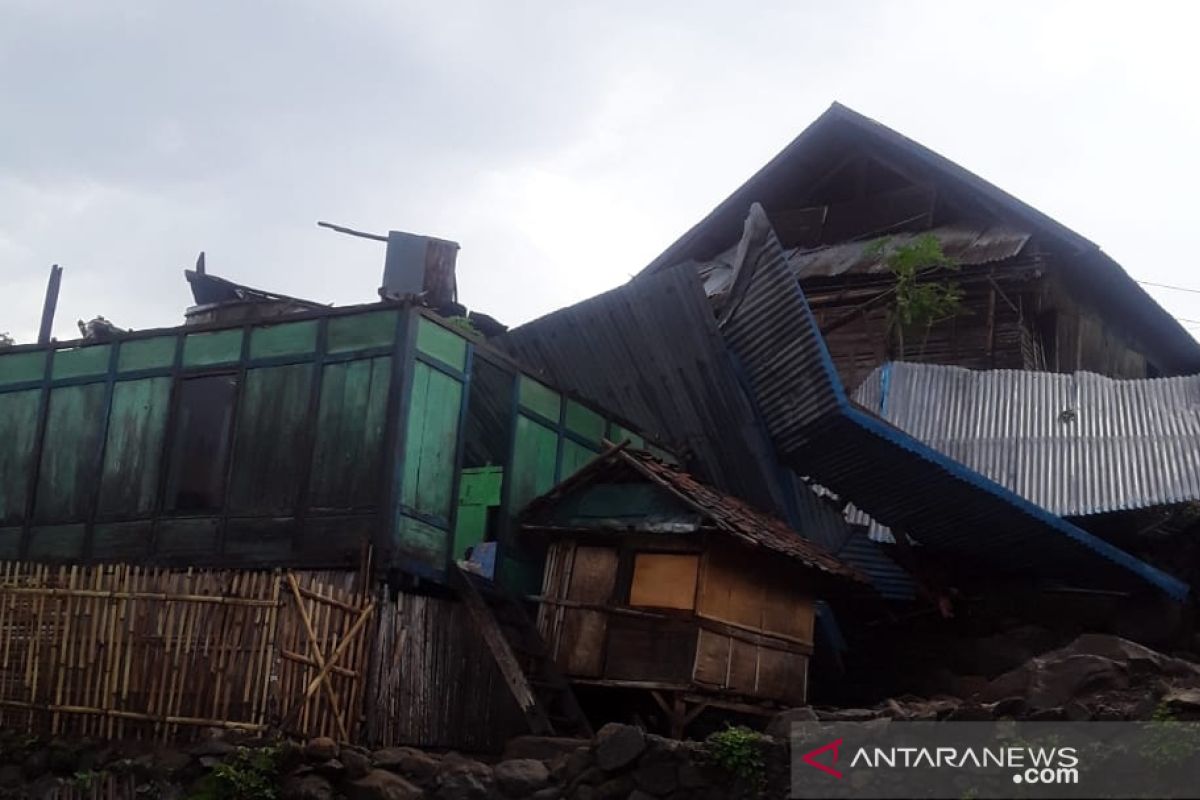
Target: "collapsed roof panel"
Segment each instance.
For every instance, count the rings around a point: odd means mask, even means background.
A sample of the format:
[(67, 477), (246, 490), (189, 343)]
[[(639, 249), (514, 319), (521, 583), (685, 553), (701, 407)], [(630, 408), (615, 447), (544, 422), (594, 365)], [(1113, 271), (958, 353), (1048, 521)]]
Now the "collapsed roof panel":
[(1178, 599), (1188, 595), (1187, 585), (1021, 497), (987, 477), (950, 458), (849, 401), (802, 292), (763, 209), (755, 203), (747, 220), (721, 329), (747, 373), (774, 444), (785, 462), (891, 527), (902, 530), (924, 546), (982, 570), (998, 570), (1080, 582), (1129, 585), (1147, 583)]
[(1121, 381), (1090, 373), (1060, 374), (1005, 370), (977, 371), (950, 366), (895, 363), (877, 369), (853, 395), (856, 402), (938, 451), (983, 474), (1035, 504), (1061, 516), (1081, 516), (1200, 501), (1200, 376)]

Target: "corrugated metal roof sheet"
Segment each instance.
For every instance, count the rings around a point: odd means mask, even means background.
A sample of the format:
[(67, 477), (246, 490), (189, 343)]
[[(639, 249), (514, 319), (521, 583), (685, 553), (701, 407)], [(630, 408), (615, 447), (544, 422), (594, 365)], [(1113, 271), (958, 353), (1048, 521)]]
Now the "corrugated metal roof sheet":
[(913, 581), (874, 544), (852, 533), (833, 504), (821, 499), (781, 464), (718, 325), (693, 266), (683, 266), (653, 274), (517, 328), (492, 342), (529, 367), (540, 371), (554, 384), (626, 416), (642, 430), (681, 449), (689, 467), (708, 482), (790, 522), (796, 532), (837, 553), (857, 538), (845, 558), (867, 574), (886, 597), (911, 598)]
[[(887, 254), (923, 235), (930, 234), (937, 238), (944, 254), (960, 266), (977, 266), (1010, 259), (1020, 254), (1031, 237), (1028, 232), (1000, 226), (968, 225), (948, 225), (921, 232), (902, 232), (869, 240), (848, 242), (805, 250), (795, 248), (786, 250), (787, 263), (801, 281), (835, 277), (847, 274), (882, 274), (889, 270), (886, 261)], [(690, 262), (701, 276), (707, 296), (713, 297), (728, 290), (732, 281), (737, 250), (735, 245), (711, 261), (700, 264)]]
[(717, 329), (713, 313), (694, 270), (686, 267), (662, 271), (520, 326), (492, 342), (530, 368), (541, 371), (551, 383), (623, 415), (649, 435), (680, 450), (689, 469), (718, 488), (794, 522), (798, 531), (835, 551), (850, 532), (833, 506), (816, 498), (806, 486), (795, 484), (780, 463), (744, 385), (732, 356)]
[(792, 559), (828, 575), (865, 584), (871, 583), (866, 576), (816, 543), (803, 538), (778, 518), (759, 512), (740, 499), (716, 490), (679, 468), (665, 463), (647, 453), (625, 449), (614, 448), (554, 489), (531, 502), (522, 516), (537, 520), (560, 497), (597, 478), (606, 475), (613, 465), (622, 465), (671, 492), (721, 531), (746, 545), (762, 548)]
[(903, 531), (927, 547), (987, 571), (1002, 570), (1088, 584), (1127, 585), (1142, 580), (1179, 599), (1188, 595), (1188, 585), (1021, 497), (996, 482), (950, 458), (848, 401), (808, 305), (763, 209), (755, 203), (746, 222), (743, 244), (744, 262), (735, 266), (736, 281), (721, 329), (749, 375), (759, 407), (781, 456), (794, 468), (851, 501), (878, 520)]
[(1200, 501), (1200, 376), (1137, 380), (1116, 380), (1091, 373), (1061, 374), (1004, 370), (976, 371), (953, 366), (895, 363), (877, 369), (855, 393), (856, 401), (916, 438), (1044, 508), (1061, 516), (1079, 516)]
[(930, 234), (937, 238), (945, 255), (957, 264), (964, 266), (982, 265), (1015, 257), (1021, 252), (1031, 235), (1027, 232), (1003, 227), (954, 225), (935, 228), (925, 232), (899, 233), (867, 241), (848, 242), (804, 251), (794, 249), (788, 253), (788, 263), (801, 280), (837, 276), (845, 274), (874, 274), (887, 272), (889, 268), (886, 263), (887, 254), (923, 235)]

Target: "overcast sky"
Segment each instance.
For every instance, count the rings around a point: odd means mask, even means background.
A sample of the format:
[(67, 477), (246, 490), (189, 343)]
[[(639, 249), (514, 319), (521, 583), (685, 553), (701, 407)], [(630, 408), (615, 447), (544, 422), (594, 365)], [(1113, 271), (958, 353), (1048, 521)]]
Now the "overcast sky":
[[(124, 328), (179, 324), (191, 297), (181, 272), (205, 249), (210, 271), (250, 285), (341, 305), (375, 299), (384, 246), (315, 228), (321, 218), (368, 230), (404, 229), (460, 241), (459, 285), (462, 302), (513, 325), (620, 284), (672, 242), (836, 100), (901, 131), (990, 180), (1100, 244), (1138, 279), (1200, 287), (1195, 266), (1200, 199), (1197, 12), (1192, 4), (1015, 2), (649, 3), (395, 2), (391, 0), (186, 2), (0, 0), (0, 328), (23, 342), (34, 339), (48, 268), (57, 262), (66, 268), (55, 336), (74, 339), (76, 319), (102, 314)], [(1200, 320), (1200, 294), (1151, 290), (1174, 315)]]

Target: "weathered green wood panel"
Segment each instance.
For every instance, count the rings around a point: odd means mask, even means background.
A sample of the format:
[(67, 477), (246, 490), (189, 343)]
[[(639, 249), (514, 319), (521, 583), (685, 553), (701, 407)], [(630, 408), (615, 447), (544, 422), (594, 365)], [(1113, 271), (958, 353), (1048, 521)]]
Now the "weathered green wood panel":
[(479, 467), (463, 469), (460, 476), (458, 505), (455, 519), (454, 558), (463, 558), (467, 548), (472, 547), (485, 540), (488, 530), (489, 509), (500, 506), (502, 501), (503, 467)]
[(640, 449), (645, 446), (645, 441), (642, 436), (614, 422), (610, 428), (610, 434), (609, 439), (616, 445), (628, 440), (632, 448)]
[(163, 508), (171, 511), (196, 512), (219, 510), (223, 505), (235, 401), (238, 383), (235, 375), (210, 375), (182, 380), (177, 384), (171, 447)]
[(99, 524), (94, 528), (92, 537), (91, 556), (97, 560), (139, 562), (150, 555), (153, 539), (153, 522), (149, 520)]
[(560, 480), (565, 480), (593, 459), (597, 454), (598, 450), (590, 448), (568, 439), (563, 442), (563, 462), (561, 467)]
[(448, 520), (451, 508), (458, 428), (463, 388), (460, 382), (417, 361), (414, 367), (406, 433), (402, 489), (402, 503), (406, 506), (436, 518)]
[(100, 514), (133, 517), (150, 515), (154, 508), (159, 478), (163, 439), (169, 408), (172, 379), (168, 376), (141, 380), (118, 382), (114, 387), (104, 454), (99, 507)]
[(211, 562), (217, 554), (219, 543), (220, 519), (210, 518), (200, 518), (162, 519), (157, 523), (156, 540), (156, 559), (170, 564), (189, 565), (200, 563)]
[(0, 355), (0, 386), (31, 381), (39, 381), (44, 378), (45, 368), (46, 351), (30, 351)]
[(83, 555), (86, 527), (83, 523), (74, 524), (36, 527), (31, 530), (26, 558), (30, 560), (63, 561), (80, 559)]
[(267, 326), (254, 329), (251, 334), (250, 349), (250, 358), (254, 359), (314, 353), (316, 347), (318, 324), (316, 320), (301, 321)]
[(445, 568), (449, 558), (449, 543), (450, 535), (448, 531), (401, 514), (397, 520), (396, 533), (396, 552), (401, 558), (410, 559), (440, 570)]
[(51, 370), (53, 380), (107, 374), (112, 349), (112, 345), (105, 344), (83, 347), (57, 350), (54, 354)]
[(0, 394), (0, 525), (6, 525), (23, 521), (25, 507), (31, 482), (40, 390), (23, 391)]
[(557, 423), (560, 415), (562, 398), (559, 394), (547, 386), (522, 374), (519, 380), (519, 401), (521, 406)]
[(117, 372), (129, 372), (138, 370), (167, 368), (173, 365), (177, 341), (176, 336), (164, 336), (154, 338), (128, 341), (121, 344), (118, 356)]
[(324, 367), (310, 486), (310, 506), (316, 508), (347, 508), (377, 506), (380, 500), (383, 443), (391, 369), (391, 357), (328, 364)]
[(0, 560), (15, 560), (20, 558), (20, 549), (23, 532), (22, 527), (9, 527), (5, 528), (0, 528)]
[(35, 518), (38, 522), (61, 522), (85, 519), (88, 514), (92, 493), (95, 487), (98, 450), (101, 444), (107, 387), (103, 382), (56, 388), (51, 391), (37, 490)]
[(389, 310), (368, 313), (329, 318), (327, 333), (327, 353), (334, 354), (376, 347), (387, 347), (392, 345), (395, 339), (398, 315), (396, 311)]
[(595, 444), (599, 445), (604, 437), (606, 426), (606, 420), (599, 414), (573, 400), (568, 400), (565, 415), (565, 424), (567, 429)]
[(211, 332), (188, 334), (185, 339), (183, 354), (183, 366), (188, 367), (204, 366), (238, 361), (240, 358), (243, 333), (241, 329), (234, 329)]
[(229, 508), (235, 512), (278, 513), (291, 511), (295, 507), (302, 478), (308, 467), (302, 462), (305, 428), (312, 385), (312, 364), (293, 365), (248, 370), (237, 420), (232, 476), (229, 492)]
[(245, 566), (276, 565), (291, 558), (295, 521), (291, 518), (260, 518), (256, 519), (232, 519), (228, 521), (225, 536), (224, 556), (229, 560)]
[(555, 482), (555, 472), (557, 453), (557, 433), (523, 415), (518, 415), (511, 479), (513, 483), (510, 499), (510, 512), (517, 514), (529, 501), (552, 488)]
[(355, 564), (361, 560), (364, 544), (370, 543), (372, 533), (380, 522), (376, 515), (359, 516), (307, 517), (297, 537), (294, 551), (303, 555), (305, 563), (333, 566)]
[(465, 370), (466, 360), (466, 340), (453, 332), (421, 316), (417, 323), (416, 349), (460, 371)]

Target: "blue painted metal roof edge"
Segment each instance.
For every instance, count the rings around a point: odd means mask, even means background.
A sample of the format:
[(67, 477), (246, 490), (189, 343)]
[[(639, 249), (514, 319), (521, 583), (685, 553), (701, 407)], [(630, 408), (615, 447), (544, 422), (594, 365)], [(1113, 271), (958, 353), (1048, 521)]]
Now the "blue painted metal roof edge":
[[(849, 421), (942, 468), (961, 480), (1018, 508), (1105, 558), (1138, 575), (1176, 600), (1185, 600), (1190, 593), (1189, 585), (1021, 497), (1000, 484), (946, 456), (849, 401), (826, 344), (798, 280), (792, 280), (790, 284), (815, 332), (822, 368), (836, 399), (839, 411)], [(750, 212), (766, 216), (761, 206), (755, 202)]]

